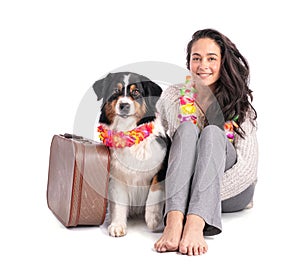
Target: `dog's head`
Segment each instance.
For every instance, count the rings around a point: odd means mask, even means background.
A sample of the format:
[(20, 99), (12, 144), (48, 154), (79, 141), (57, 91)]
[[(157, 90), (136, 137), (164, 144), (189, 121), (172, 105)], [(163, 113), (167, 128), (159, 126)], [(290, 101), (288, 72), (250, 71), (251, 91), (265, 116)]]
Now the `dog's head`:
[(93, 88), (97, 96), (98, 100), (103, 99), (103, 102), (99, 122), (112, 126), (116, 129), (121, 130), (129, 130), (125, 127), (130, 127), (152, 121), (155, 119), (155, 105), (162, 92), (162, 88), (146, 77), (132, 72), (118, 72), (116, 73), (110, 73), (104, 78), (95, 82)]

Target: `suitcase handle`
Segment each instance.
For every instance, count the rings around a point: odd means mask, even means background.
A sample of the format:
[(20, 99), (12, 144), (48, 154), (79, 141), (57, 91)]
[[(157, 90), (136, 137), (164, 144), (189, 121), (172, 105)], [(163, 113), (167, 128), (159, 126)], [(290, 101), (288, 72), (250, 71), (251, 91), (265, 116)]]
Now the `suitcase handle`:
[(82, 143), (87, 143), (91, 144), (93, 143), (92, 141), (81, 136), (76, 135), (74, 134), (67, 133), (63, 134), (60, 134), (60, 136), (61, 136), (68, 139), (72, 139), (76, 141), (78, 141)]
[(69, 139), (82, 140), (83, 138), (84, 137), (80, 136), (74, 134), (66, 133), (62, 135), (61, 133), (61, 137), (62, 136)]

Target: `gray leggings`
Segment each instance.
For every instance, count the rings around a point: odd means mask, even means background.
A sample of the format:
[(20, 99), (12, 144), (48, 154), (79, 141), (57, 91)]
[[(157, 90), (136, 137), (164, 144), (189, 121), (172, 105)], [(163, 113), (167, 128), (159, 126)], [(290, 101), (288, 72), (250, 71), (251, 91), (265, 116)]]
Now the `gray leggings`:
[(232, 212), (239, 211), (245, 208), (252, 199), (254, 191), (254, 185), (250, 187), (235, 197), (222, 201), (220, 195), (220, 182), (224, 172), (233, 166), (236, 161), (236, 152), (232, 143), (228, 141), (226, 136), (222, 130), (216, 126), (212, 125), (206, 126), (200, 134), (198, 127), (190, 122), (184, 122), (178, 128), (174, 135), (171, 147), (166, 178), (166, 194), (165, 217), (169, 211), (175, 210), (180, 211), (184, 214), (195, 214), (203, 218), (206, 223), (204, 230), (204, 235), (213, 235), (218, 234), (222, 231), (221, 216), (221, 212)]

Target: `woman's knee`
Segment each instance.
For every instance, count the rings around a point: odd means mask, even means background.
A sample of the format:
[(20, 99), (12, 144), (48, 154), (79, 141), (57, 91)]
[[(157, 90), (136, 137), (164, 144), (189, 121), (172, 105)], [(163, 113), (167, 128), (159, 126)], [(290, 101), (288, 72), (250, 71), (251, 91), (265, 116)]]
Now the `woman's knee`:
[(201, 134), (201, 138), (206, 140), (209, 139), (213, 139), (214, 141), (219, 140), (223, 142), (225, 138), (225, 136), (224, 131), (219, 128), (218, 126), (214, 125), (208, 125), (202, 130)]
[(176, 133), (174, 137), (179, 138), (182, 140), (186, 140), (190, 142), (194, 142), (198, 140), (200, 131), (199, 132), (199, 128), (194, 124), (188, 121), (180, 124), (181, 125), (177, 128)]
[(201, 135), (211, 135), (224, 137), (224, 131), (219, 128), (218, 126), (214, 125), (206, 125), (208, 126), (204, 127), (201, 133)]

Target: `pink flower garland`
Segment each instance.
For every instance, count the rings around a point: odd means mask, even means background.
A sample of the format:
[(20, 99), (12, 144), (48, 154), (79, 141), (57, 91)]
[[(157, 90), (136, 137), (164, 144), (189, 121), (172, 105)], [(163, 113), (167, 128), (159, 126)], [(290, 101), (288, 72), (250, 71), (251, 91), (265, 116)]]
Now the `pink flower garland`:
[(196, 108), (195, 104), (195, 100), (197, 96), (196, 91), (193, 87), (191, 83), (191, 76), (187, 76), (186, 79), (185, 84), (180, 90), (180, 113), (177, 118), (179, 118), (181, 123), (186, 121), (190, 121), (194, 123), (195, 124), (197, 124)]
[[(186, 79), (185, 84), (180, 90), (180, 113), (178, 116), (179, 120), (180, 118), (180, 123), (187, 121), (191, 121), (193, 123), (197, 125), (197, 120), (196, 111), (195, 100), (197, 96), (196, 91), (196, 90), (193, 86), (191, 80), (191, 76), (186, 76)], [(224, 123), (224, 130), (227, 137), (230, 142), (233, 142), (234, 138), (234, 128), (238, 128), (238, 125), (236, 121), (238, 120), (238, 115), (231, 120)]]
[(116, 131), (108, 129), (102, 124), (98, 126), (97, 130), (99, 133), (99, 138), (103, 143), (105, 145), (109, 147), (118, 148), (130, 147), (135, 144), (138, 144), (152, 134), (154, 128), (154, 124), (155, 123), (151, 122), (150, 123), (146, 123), (139, 126), (132, 130), (128, 131)]

